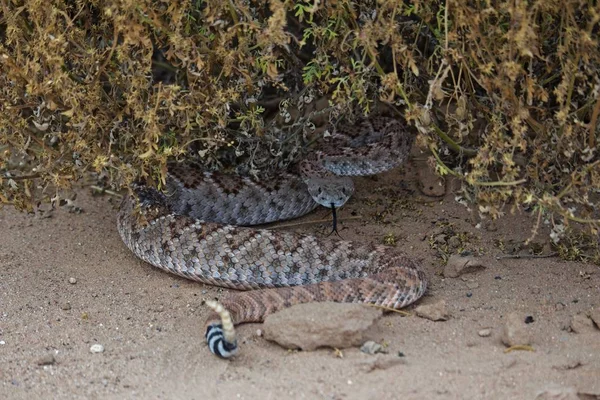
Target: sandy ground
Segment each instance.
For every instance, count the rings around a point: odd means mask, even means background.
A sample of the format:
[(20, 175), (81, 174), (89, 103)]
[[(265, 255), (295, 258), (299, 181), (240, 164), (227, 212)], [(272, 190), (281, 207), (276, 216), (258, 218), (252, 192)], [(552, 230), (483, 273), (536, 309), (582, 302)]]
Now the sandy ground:
[[(497, 260), (500, 240), (508, 247), (529, 237), (534, 219), (526, 213), (506, 217), (489, 229), (476, 227), (477, 219), (463, 206), (456, 203), (452, 193), (437, 199), (425, 197), (397, 170), (376, 178), (358, 178), (356, 195), (341, 212), (341, 219), (356, 214), (362, 218), (343, 221), (341, 234), (345, 239), (382, 242), (390, 234), (396, 238), (396, 245), (421, 260), (432, 285), (420, 304), (447, 301), (451, 319), (437, 322), (413, 316), (386, 314), (378, 324), (379, 343), (386, 343), (391, 359), (403, 353), (403, 363), (384, 369), (368, 370), (374, 356), (361, 353), (359, 349), (345, 349), (341, 358), (330, 348), (312, 352), (288, 351), (256, 335), (259, 324), (240, 327), (241, 355), (232, 361), (219, 360), (208, 352), (202, 336), (203, 321), (207, 314), (201, 298), (222, 296), (223, 290), (168, 275), (136, 259), (122, 244), (114, 225), (118, 201), (107, 196), (93, 197), (86, 188), (79, 191), (77, 203), (85, 212), (73, 215), (60, 208), (47, 217), (22, 214), (6, 208), (0, 212), (0, 399), (37, 398), (252, 399), (484, 399), (532, 399), (545, 390), (561, 388), (600, 397), (600, 330), (578, 334), (568, 331), (572, 316), (600, 307), (600, 269), (594, 265), (566, 262), (553, 258)], [(462, 247), (479, 255), (486, 269), (453, 279), (442, 278), (443, 262), (429, 238), (442, 242), (455, 235), (467, 240)], [(506, 352), (499, 338), (506, 315), (513, 312), (532, 317), (533, 351)], [(326, 235), (327, 226), (312, 224), (286, 228)], [(326, 211), (316, 211), (301, 220), (326, 219)], [(104, 353), (90, 353), (91, 345), (104, 345)], [(480, 337), (477, 332), (490, 327), (492, 336)]]

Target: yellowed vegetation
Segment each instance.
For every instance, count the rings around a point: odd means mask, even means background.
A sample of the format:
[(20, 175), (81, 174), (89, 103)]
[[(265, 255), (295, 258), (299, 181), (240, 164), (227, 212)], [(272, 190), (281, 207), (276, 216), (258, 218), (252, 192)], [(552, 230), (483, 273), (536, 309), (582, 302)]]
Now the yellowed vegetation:
[(310, 117), (293, 111), (326, 96), (330, 104), (322, 111), (332, 120), (382, 109), (402, 115), (419, 128), (419, 145), (430, 149), (440, 174), (452, 174), (464, 181), (463, 196), (478, 204), (480, 213), (496, 218), (511, 209), (526, 208), (538, 214), (539, 223), (550, 222), (559, 241), (569, 223), (584, 223), (597, 236), (600, 159), (597, 148), (600, 107), (599, 4), (592, 0), (474, 1), (411, 1), (386, 0), (353, 2), (345, 0), (258, 1), (242, 0), (211, 1), (97, 0), (0, 0), (0, 201), (28, 210), (38, 200), (48, 200), (92, 170), (110, 186), (120, 187), (139, 177), (160, 183), (168, 158), (195, 155), (209, 168), (242, 166), (245, 171), (285, 166), (300, 155), (312, 139)]

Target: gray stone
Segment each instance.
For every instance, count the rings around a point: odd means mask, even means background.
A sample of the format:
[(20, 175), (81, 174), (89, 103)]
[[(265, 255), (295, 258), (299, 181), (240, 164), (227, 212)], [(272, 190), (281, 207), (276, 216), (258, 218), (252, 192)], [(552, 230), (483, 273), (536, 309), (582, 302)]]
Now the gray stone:
[(399, 357), (389, 356), (378, 354), (371, 358), (366, 362), (362, 363), (363, 370), (366, 372), (371, 372), (377, 370), (383, 370), (388, 369), (397, 365), (403, 365), (407, 363), (403, 358)]
[(472, 256), (461, 256), (454, 253), (448, 260), (443, 273), (445, 277), (454, 278), (458, 277), (464, 274), (477, 271), (478, 270), (486, 268), (478, 259)]
[(487, 337), (491, 336), (491, 329), (489, 328), (485, 328), (478, 331), (478, 335), (481, 337)]
[(588, 316), (589, 316), (596, 326), (596, 327), (600, 329), (600, 308), (596, 308), (594, 309), (593, 309), (588, 312)]
[(447, 306), (445, 300), (441, 300), (435, 303), (420, 305), (415, 309), (415, 313), (420, 317), (428, 319), (434, 321), (444, 321), (448, 319), (449, 315), (447, 310)]
[(380, 344), (376, 342), (372, 341), (367, 341), (361, 346), (360, 351), (364, 353), (373, 355), (379, 353), (386, 353), (384, 347)]
[(590, 318), (584, 314), (577, 314), (572, 316), (571, 320), (570, 325), (571, 330), (575, 333), (581, 333), (592, 332), (596, 331), (594, 324), (591, 318)]
[(418, 187), (424, 195), (434, 197), (440, 197), (445, 195), (446, 189), (445, 182), (443, 178), (436, 175), (434, 171), (425, 163), (420, 163), (417, 166)]
[(55, 364), (56, 361), (54, 355), (52, 354), (48, 354), (44, 356), (37, 360), (37, 365), (42, 366), (51, 365)]
[(294, 306), (280, 311), (267, 317), (263, 326), (264, 335), (266, 339), (273, 341), (286, 348), (308, 350), (313, 350), (320, 347), (343, 348), (359, 346), (372, 337), (376, 321), (382, 316), (382, 311), (376, 308), (358, 304), (322, 303), (308, 303)]
[(93, 344), (90, 348), (90, 352), (93, 353), (103, 353), (105, 349), (103, 345), (99, 344)]
[(505, 318), (501, 340), (506, 346), (525, 345), (530, 345), (532, 341), (531, 333), (528, 326), (524, 323), (525, 317), (518, 313), (511, 313)]
[(576, 389), (572, 387), (553, 387), (540, 391), (535, 398), (537, 400), (580, 400)]
[(451, 248), (455, 249), (459, 248), (462, 244), (461, 241), (458, 236), (453, 236), (448, 240), (448, 244)]
[(443, 234), (439, 234), (434, 237), (434, 242), (437, 244), (444, 244), (446, 243), (447, 235)]

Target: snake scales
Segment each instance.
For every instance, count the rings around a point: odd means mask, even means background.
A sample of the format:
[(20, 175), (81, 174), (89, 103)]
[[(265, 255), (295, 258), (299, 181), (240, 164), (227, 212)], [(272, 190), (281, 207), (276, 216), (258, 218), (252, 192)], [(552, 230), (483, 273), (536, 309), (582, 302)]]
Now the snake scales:
[(251, 291), (231, 293), (220, 303), (206, 301), (216, 312), (207, 321), (206, 339), (212, 352), (223, 358), (236, 354), (237, 346), (233, 325), (246, 322), (262, 322), (267, 315), (294, 304), (322, 301), (370, 303), (393, 308), (401, 308), (419, 299), (426, 290), (426, 278), (416, 262), (401, 252), (387, 247), (280, 231), (250, 228), (245, 226), (298, 217), (314, 209), (319, 204), (339, 208), (353, 192), (352, 181), (346, 176), (375, 174), (398, 165), (407, 158), (414, 138), (402, 123), (395, 119), (376, 117), (338, 131), (331, 143), (301, 162), (295, 174), (284, 173), (274, 179), (261, 181), (229, 175), (204, 172), (187, 164), (170, 164), (165, 194), (144, 185), (132, 185), (132, 194), (125, 197), (118, 214), (118, 230), (125, 244), (135, 255), (154, 266), (187, 278), (214, 285)]

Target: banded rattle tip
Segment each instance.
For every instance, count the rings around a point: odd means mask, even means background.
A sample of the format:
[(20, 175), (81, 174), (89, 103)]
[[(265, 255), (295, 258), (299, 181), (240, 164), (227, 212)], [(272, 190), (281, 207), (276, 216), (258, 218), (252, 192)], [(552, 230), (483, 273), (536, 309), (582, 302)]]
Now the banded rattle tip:
[(221, 358), (230, 358), (236, 355), (238, 351), (238, 347), (234, 325), (229, 312), (223, 305), (213, 300), (206, 300), (205, 303), (208, 306), (219, 316), (221, 323), (213, 323), (207, 326), (205, 337), (210, 351), (214, 354)]

